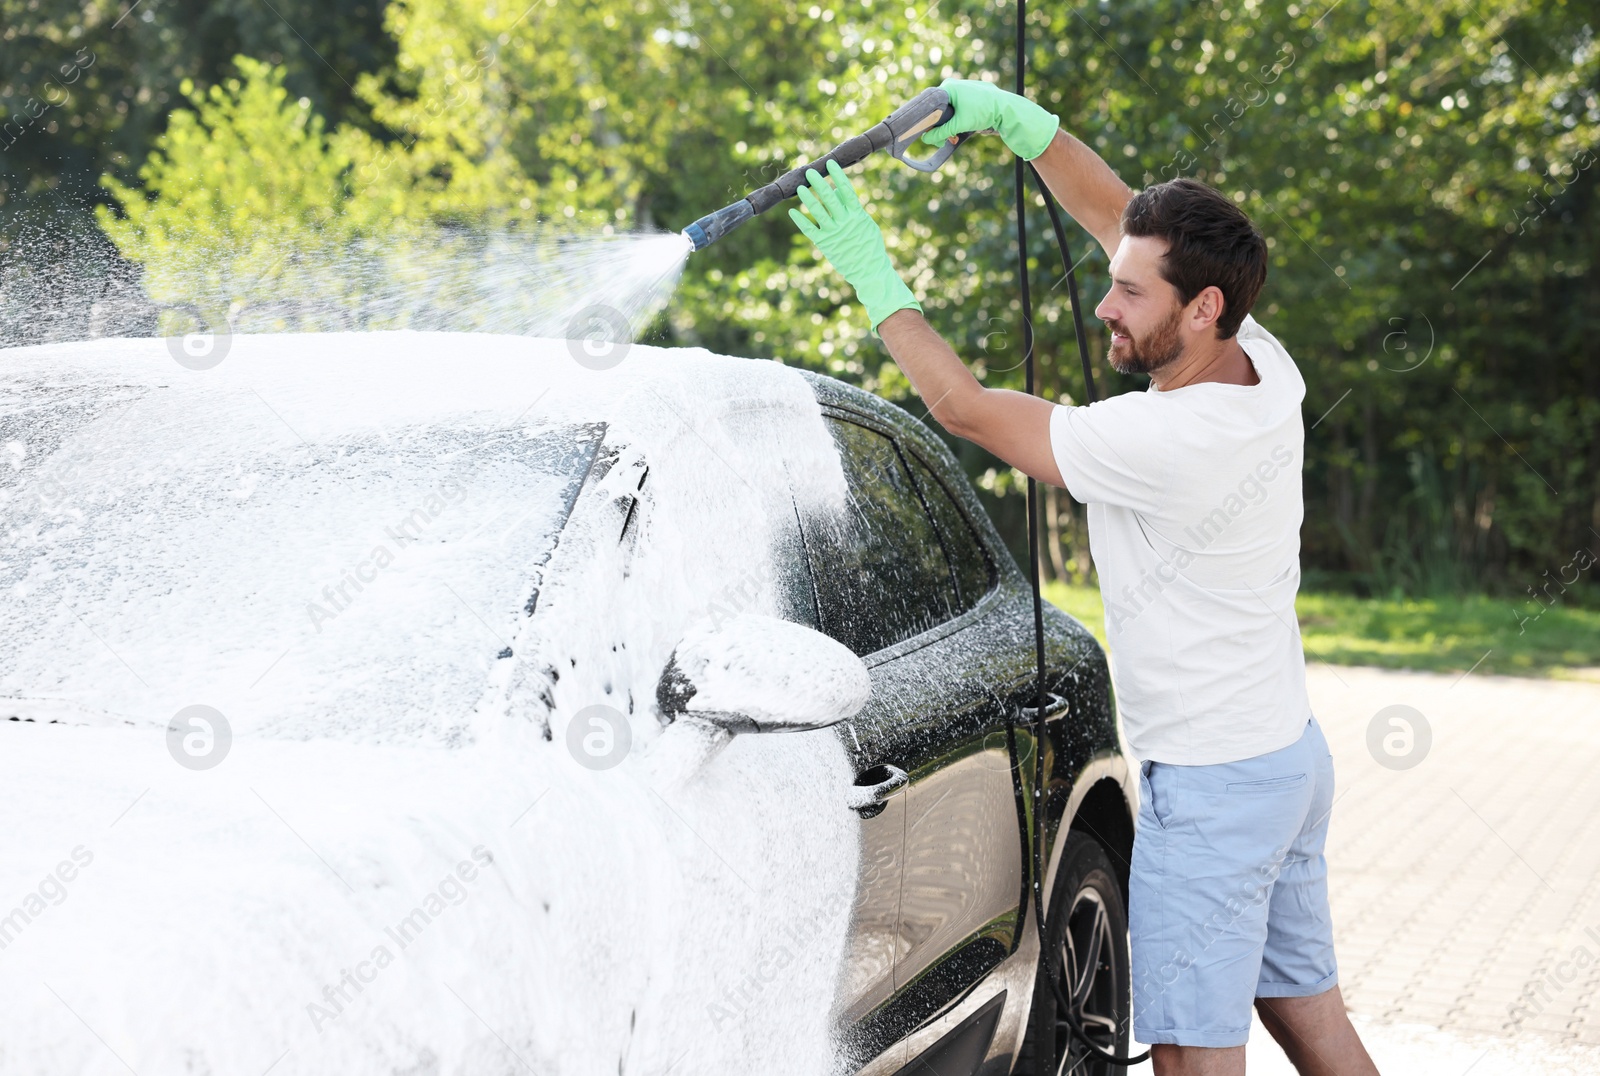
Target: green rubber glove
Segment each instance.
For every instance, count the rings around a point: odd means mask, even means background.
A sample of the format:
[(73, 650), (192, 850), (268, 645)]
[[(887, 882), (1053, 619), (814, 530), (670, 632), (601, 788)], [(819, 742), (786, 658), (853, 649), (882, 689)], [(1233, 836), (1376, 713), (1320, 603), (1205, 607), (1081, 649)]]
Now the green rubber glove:
[(891, 264), (879, 226), (862, 205), (851, 182), (837, 162), (830, 160), (827, 165), (831, 184), (814, 169), (807, 169), (807, 183), (796, 190), (799, 197), (811, 214), (810, 218), (792, 207), (788, 213), (802, 233), (812, 240), (838, 273), (851, 285), (867, 312), (873, 331), (890, 315), (904, 308), (923, 310)]
[(1059, 126), (1058, 117), (1024, 97), (1008, 92), (989, 82), (951, 78), (940, 84), (949, 95), (956, 114), (950, 121), (925, 133), (921, 141), (934, 146), (957, 134), (991, 129), (999, 133), (1009, 149), (1024, 160), (1033, 160), (1048, 148)]

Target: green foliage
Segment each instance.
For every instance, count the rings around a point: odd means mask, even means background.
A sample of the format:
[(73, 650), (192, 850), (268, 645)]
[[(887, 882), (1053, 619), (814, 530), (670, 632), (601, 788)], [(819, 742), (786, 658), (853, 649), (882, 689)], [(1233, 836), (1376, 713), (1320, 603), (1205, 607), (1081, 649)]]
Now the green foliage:
[(186, 81), (181, 88), (195, 108), (173, 112), (168, 127), (138, 173), (145, 190), (133, 189), (107, 174), (102, 183), (120, 203), (121, 216), (102, 206), (98, 214), (102, 227), (120, 247), (152, 265), (162, 265), (198, 234), (228, 244), (248, 243), (265, 231), (356, 230), (361, 222), (343, 180), (351, 159), (327, 141), (322, 117), (311, 111), (309, 99), (290, 100), (281, 70), (247, 57), (238, 57), (239, 76), (201, 92)]
[[(168, 127), (138, 173), (144, 190), (128, 187), (109, 174), (101, 181), (122, 207), (120, 216), (105, 206), (96, 207), (101, 226), (124, 253), (144, 267), (144, 289), (157, 302), (179, 304), (198, 291), (216, 305), (237, 304), (281, 290), (285, 272), (304, 271), (284, 263), (286, 243), (340, 245), (357, 236), (387, 229), (369, 199), (353, 197), (345, 181), (352, 158), (325, 137), (323, 119), (311, 110), (308, 98), (291, 99), (281, 69), (247, 57), (237, 58), (239, 76), (201, 92), (186, 81), (181, 88), (194, 107), (173, 112)], [(188, 331), (184, 316), (168, 311), (161, 332)], [(337, 291), (341, 282), (335, 277), (324, 284)]]
[[(1497, 598), (1478, 595), (1421, 599), (1399, 597), (1365, 598), (1331, 592), (1301, 591), (1296, 606), (1308, 662), (1465, 673), (1593, 678), (1600, 673), (1600, 595), (1591, 583), (1563, 594), (1553, 587), (1545, 598)], [(1044, 598), (1082, 622), (1105, 644), (1103, 607), (1098, 587), (1051, 582), (1045, 586)]]
[[(130, 181), (166, 125), (168, 114), (189, 104), (180, 84), (217, 85), (236, 73), (232, 59), (242, 52), (284, 69), (291, 96), (309, 98), (312, 110), (332, 122), (369, 122), (349, 83), (357, 72), (385, 70), (392, 64), (393, 42), (380, 27), (380, 0), (140, 0), (0, 0), (0, 111), (13, 125), (0, 140), (0, 252), (29, 220), (106, 200), (97, 182), (106, 171)], [(30, 100), (50, 105), (35, 118)], [(81, 66), (77, 78), (62, 69)]]
[[(1600, 536), (1600, 365), (1590, 359), (1600, 319), (1593, 262), (1600, 221), (1592, 163), (1600, 141), (1600, 63), (1591, 11), (1556, 0), (1329, 3), (1141, 0), (1117, 5), (1034, 4), (1028, 31), (1030, 92), (1136, 187), (1184, 174), (1232, 195), (1269, 237), (1272, 272), (1255, 314), (1294, 353), (1308, 381), (1307, 564), (1364, 593), (1438, 594), (1488, 586), (1513, 593)], [(544, 0), (502, 8), (479, 0), (394, 0), (353, 31), (347, 7), (285, 6), (284, 17), (348, 63), (322, 63), (277, 28), (254, 38), (171, 30), (180, 11), (197, 27), (256, 26), (244, 0), (190, 0), (123, 23), (145, 53), (108, 35), (122, 8), (95, 0), (80, 14), (9, 11), (0, 53), (24, 39), (44, 59), (87, 41), (104, 46), (55, 136), (97, 162), (125, 216), (101, 218), (121, 251), (151, 269), (180, 241), (217, 250), (250, 231), (381, 238), (416, 225), (673, 231), (873, 123), (917, 90), (953, 74), (1012, 84), (1010, 6), (955, 0), (934, 4)], [(1022, 383), (1010, 157), (993, 137), (970, 141), (940, 173), (924, 177), (880, 156), (856, 171), (856, 184), (884, 228), (892, 257), (933, 321), (987, 384)], [(691, 259), (677, 298), (651, 338), (803, 364), (852, 380), (922, 412), (850, 295), (781, 213), (767, 214)], [(1067, 286), (1037, 191), (1028, 245), (1042, 390), (1054, 398), (1081, 400)], [(1068, 221), (1091, 351), (1102, 355), (1108, 342), (1091, 309), (1107, 287), (1105, 257)], [(1062, 575), (1083, 572), (1081, 517), (1060, 499), (1050, 522), (1063, 543), (1049, 560)], [(1016, 517), (1016, 487), (1001, 474), (984, 484), (1002, 519)], [(956, 446), (972, 475), (995, 465), (971, 446)], [(1141, 387), (1096, 365), (1103, 392)], [(217, 42), (237, 39), (255, 60), (219, 58)], [(209, 89), (180, 96), (174, 71)], [(40, 187), (45, 169), (10, 191)]]

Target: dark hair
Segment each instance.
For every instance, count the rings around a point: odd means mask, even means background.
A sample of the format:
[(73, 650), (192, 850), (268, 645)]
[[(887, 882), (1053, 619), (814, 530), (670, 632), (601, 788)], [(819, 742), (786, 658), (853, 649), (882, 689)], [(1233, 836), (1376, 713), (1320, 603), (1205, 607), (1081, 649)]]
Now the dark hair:
[(1267, 248), (1264, 238), (1247, 215), (1223, 193), (1199, 181), (1184, 176), (1140, 190), (1124, 207), (1120, 224), (1123, 236), (1164, 238), (1169, 246), (1161, 265), (1161, 274), (1177, 291), (1184, 306), (1210, 285), (1221, 289), (1226, 305), (1216, 324), (1218, 339), (1232, 338), (1258, 297), (1267, 277)]

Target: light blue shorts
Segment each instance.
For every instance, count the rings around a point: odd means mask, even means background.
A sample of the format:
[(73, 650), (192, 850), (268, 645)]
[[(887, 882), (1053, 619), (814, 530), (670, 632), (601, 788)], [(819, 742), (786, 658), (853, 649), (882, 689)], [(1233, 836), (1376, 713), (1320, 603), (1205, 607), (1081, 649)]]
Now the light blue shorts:
[(1325, 839), (1334, 796), (1333, 758), (1314, 717), (1299, 740), (1288, 747), (1241, 761), (1210, 765), (1141, 764), (1140, 807), (1132, 858), (1129, 900), (1135, 1039), (1145, 1043), (1227, 1048), (1247, 1043), (1254, 998), (1312, 996), (1338, 983), (1326, 882)]

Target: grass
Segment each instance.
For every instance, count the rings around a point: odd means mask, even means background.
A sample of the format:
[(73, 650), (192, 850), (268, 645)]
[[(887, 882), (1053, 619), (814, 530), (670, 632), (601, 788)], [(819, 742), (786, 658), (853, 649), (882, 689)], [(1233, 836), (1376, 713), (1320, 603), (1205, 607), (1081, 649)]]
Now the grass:
[[(1429, 599), (1381, 599), (1326, 592), (1301, 593), (1296, 604), (1307, 657), (1329, 663), (1433, 671), (1465, 671), (1475, 667), (1478, 673), (1592, 679), (1600, 675), (1600, 611), (1558, 604), (1541, 612), (1531, 598), (1520, 602), (1483, 596)], [(1045, 586), (1044, 598), (1083, 622), (1105, 644), (1103, 607), (1097, 586), (1050, 583)]]

